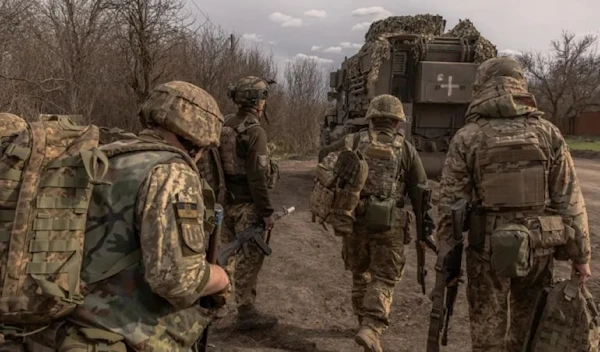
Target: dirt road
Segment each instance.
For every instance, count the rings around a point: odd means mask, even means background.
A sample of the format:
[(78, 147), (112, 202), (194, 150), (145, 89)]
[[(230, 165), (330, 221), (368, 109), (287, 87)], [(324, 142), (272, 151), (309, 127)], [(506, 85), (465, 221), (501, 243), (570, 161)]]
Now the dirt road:
[[(211, 332), (210, 343), (215, 346), (209, 350), (222, 352), (297, 351), (343, 352), (362, 351), (352, 340), (357, 324), (352, 312), (350, 298), (351, 277), (344, 269), (340, 254), (341, 240), (312, 222), (308, 208), (308, 196), (312, 187), (316, 160), (288, 160), (281, 164), (281, 182), (273, 193), (275, 204), (279, 206), (296, 206), (297, 212), (277, 223), (271, 242), (273, 254), (267, 258), (259, 280), (257, 306), (261, 309), (279, 317), (279, 325), (271, 331), (242, 333), (228, 329), (230, 318), (225, 318)], [(425, 347), (431, 303), (427, 297), (422, 295), (416, 281), (416, 254), (413, 241), (406, 249), (407, 263), (402, 281), (397, 287), (391, 314), (392, 326), (383, 334), (382, 347), (387, 352), (423, 351)], [(576, 164), (587, 205), (594, 250), (599, 246), (600, 220), (593, 215), (600, 213), (600, 161), (577, 159)], [(470, 351), (470, 342), (467, 311), (463, 285), (460, 291), (451, 326), (448, 346), (443, 351), (455, 352)], [(433, 256), (428, 256), (427, 292), (432, 289), (434, 281)], [(600, 282), (594, 278), (589, 286), (600, 300)], [(568, 275), (567, 265), (557, 265), (557, 275)], [(594, 261), (593, 273), (600, 276), (600, 262)]]

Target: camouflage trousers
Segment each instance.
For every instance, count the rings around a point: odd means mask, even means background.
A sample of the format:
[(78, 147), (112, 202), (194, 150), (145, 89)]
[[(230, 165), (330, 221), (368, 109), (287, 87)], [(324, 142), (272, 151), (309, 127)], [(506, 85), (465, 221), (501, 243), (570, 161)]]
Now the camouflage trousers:
[(389, 318), (395, 286), (401, 281), (405, 263), (404, 246), (408, 233), (408, 223), (405, 217), (392, 230), (381, 233), (370, 233), (363, 219), (358, 218), (354, 225), (354, 230), (352, 234), (343, 237), (342, 255), (346, 270), (352, 271), (352, 304), (354, 313), (362, 320), (362, 324), (369, 326), (381, 334), (389, 325)]
[(548, 255), (534, 258), (534, 264), (527, 277), (514, 279), (497, 277), (492, 271), (489, 263), (473, 250), (467, 249), (467, 273), (468, 277), (467, 292), (471, 329), (472, 351), (501, 352), (520, 352), (529, 328), (530, 318), (539, 292), (551, 283), (553, 275), (553, 255)]
[[(232, 283), (232, 289), (235, 294), (235, 299), (238, 306), (250, 305), (254, 303), (257, 295), (256, 288), (259, 273), (262, 267), (265, 255), (255, 244), (251, 243), (247, 246), (249, 256), (245, 256), (243, 249), (233, 256), (232, 256), (225, 269), (230, 278), (233, 278)], [(228, 243), (235, 240), (235, 234), (240, 232), (251, 226), (262, 223), (263, 221), (254, 204), (250, 203), (228, 205), (225, 210), (225, 214), (222, 231), (222, 243)], [(266, 241), (266, 233), (263, 232), (262, 236)]]

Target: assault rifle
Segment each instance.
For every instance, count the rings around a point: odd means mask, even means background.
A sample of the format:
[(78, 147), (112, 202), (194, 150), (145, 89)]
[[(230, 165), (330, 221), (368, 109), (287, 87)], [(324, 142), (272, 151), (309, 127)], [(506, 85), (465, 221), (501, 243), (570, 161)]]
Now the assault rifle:
[(415, 242), (417, 254), (417, 282), (421, 285), (423, 294), (426, 294), (426, 289), (425, 278), (427, 274), (427, 271), (425, 267), (425, 252), (427, 247), (437, 253), (437, 249), (434, 243), (430, 240), (431, 230), (426, 228), (425, 221), (431, 198), (431, 189), (422, 185), (418, 185), (418, 197), (417, 204), (415, 204), (413, 208), (416, 218), (416, 225), (417, 239)]
[(467, 200), (461, 199), (452, 206), (452, 219), (453, 235), (446, 242), (441, 243), (436, 264), (436, 280), (435, 287), (431, 296), (433, 303), (430, 319), (429, 331), (427, 347), (427, 352), (438, 352), (440, 343), (440, 332), (442, 332), (441, 345), (446, 346), (450, 318), (453, 314), (453, 310), (458, 291), (458, 286), (461, 281), (462, 271), (461, 266), (462, 260), (464, 236), (463, 232), (469, 230), (469, 226), (467, 220), (470, 209)]
[[(215, 206), (216, 228), (212, 236), (210, 236), (209, 243), (206, 256), (207, 260), (210, 264), (215, 264), (217, 259), (217, 252), (219, 244), (221, 232), (223, 216), (223, 208), (220, 204), (216, 203)], [(208, 331), (210, 326), (210, 322), (204, 329), (201, 339), (194, 344), (192, 351), (197, 352), (206, 352), (208, 341)], [(213, 308), (216, 306), (216, 302), (209, 295), (204, 297), (200, 298), (200, 306), (207, 308)]]
[[(219, 250), (217, 262), (219, 266), (225, 266), (229, 258), (233, 255), (241, 248), (243, 249), (245, 256), (249, 255), (247, 247), (249, 242), (254, 242), (263, 253), (268, 256), (272, 253), (271, 249), (261, 236), (261, 234), (265, 229), (263, 224), (248, 227), (240, 233), (236, 234), (236, 238), (233, 242), (223, 245), (221, 249)], [(285, 208), (285, 206), (283, 211), (274, 213), (273, 217), (275, 221), (295, 211), (295, 207)]]

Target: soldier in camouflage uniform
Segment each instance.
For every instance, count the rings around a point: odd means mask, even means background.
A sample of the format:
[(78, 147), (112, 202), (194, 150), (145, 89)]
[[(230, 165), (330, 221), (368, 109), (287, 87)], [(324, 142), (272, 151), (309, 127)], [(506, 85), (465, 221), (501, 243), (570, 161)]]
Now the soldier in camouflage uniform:
[[(427, 187), (427, 177), (419, 156), (415, 148), (397, 130), (398, 124), (406, 120), (402, 105), (399, 99), (390, 95), (381, 95), (372, 100), (366, 115), (369, 125), (369, 130), (349, 135), (335, 143), (321, 150), (319, 154), (321, 159), (335, 151), (345, 149), (358, 151), (365, 156), (370, 171), (361, 195), (361, 200), (355, 212), (355, 220), (352, 233), (343, 236), (343, 244), (342, 255), (346, 269), (352, 272), (353, 285), (352, 290), (352, 303), (354, 312), (358, 318), (360, 329), (355, 338), (356, 342), (369, 352), (382, 352), (379, 340), (380, 335), (389, 325), (389, 317), (394, 289), (401, 279), (405, 262), (404, 247), (410, 240), (410, 226), (413, 214), (403, 208), (405, 195), (408, 194), (412, 202), (416, 205), (418, 194), (418, 184)], [(392, 190), (388, 195), (391, 201), (392, 219), (391, 227), (387, 230), (372, 230), (367, 209), (371, 200), (365, 193), (365, 189), (379, 189), (381, 193), (370, 195), (383, 198), (385, 185), (390, 185)], [(392, 162), (369, 159), (369, 147), (374, 143), (384, 148), (390, 148), (394, 153)], [(430, 234), (433, 229), (433, 221), (429, 213), (425, 222)], [(428, 204), (429, 210), (433, 206)]]
[[(589, 264), (591, 252), (586, 210), (573, 163), (567, 144), (556, 127), (545, 119), (538, 109), (533, 95), (529, 93), (522, 68), (515, 60), (508, 58), (494, 58), (483, 63), (477, 71), (474, 89), (474, 99), (467, 112), (466, 125), (458, 131), (452, 140), (443, 170), (439, 208), (438, 241), (446, 241), (452, 233), (451, 205), (461, 197), (482, 208), (469, 232), (469, 246), (467, 250), (468, 297), (473, 351), (520, 351), (528, 329), (529, 320), (537, 295), (543, 287), (551, 283), (553, 272), (553, 258), (572, 260), (574, 270), (586, 279), (591, 276)], [(509, 267), (522, 262), (495, 255), (491, 248), (503, 232), (512, 234), (517, 238), (528, 231), (532, 250), (526, 253), (528, 271), (518, 275), (500, 274), (502, 261)]]
[[(226, 116), (222, 135), (220, 150), (228, 196), (226, 203), (222, 243), (234, 242), (236, 234), (251, 226), (264, 223), (266, 231), (261, 235), (266, 240), (275, 223), (272, 217), (274, 210), (272, 206), (268, 191), (277, 176), (272, 167), (266, 133), (260, 124), (261, 117), (264, 116), (267, 97), (270, 89), (269, 83), (260, 78), (251, 76), (241, 79), (230, 87), (230, 97), (239, 107), (237, 113)], [(270, 328), (277, 323), (277, 318), (260, 312), (254, 307), (257, 280), (264, 260), (264, 254), (256, 245), (248, 244), (248, 257), (242, 252), (232, 256), (227, 266), (227, 271), (234, 279), (234, 289), (238, 312), (236, 328), (242, 330)]]
[[(139, 135), (123, 134), (126, 139), (103, 146), (102, 151), (110, 157), (110, 166), (103, 185), (95, 185), (88, 215), (82, 274), (83, 282), (96, 282), (88, 285), (86, 298), (66, 320), (53, 323), (50, 327), (26, 340), (27, 350), (43, 352), (46, 346), (51, 351), (109, 351), (114, 352), (137, 351), (188, 351), (199, 338), (215, 313), (199, 306), (200, 297), (226, 293), (230, 285), (225, 270), (206, 261), (207, 224), (205, 220), (205, 191), (192, 158), (199, 149), (218, 145), (223, 118), (215, 100), (203, 90), (187, 82), (171, 82), (155, 88), (140, 109), (139, 118), (145, 129)], [(111, 158), (111, 151), (131, 150)]]

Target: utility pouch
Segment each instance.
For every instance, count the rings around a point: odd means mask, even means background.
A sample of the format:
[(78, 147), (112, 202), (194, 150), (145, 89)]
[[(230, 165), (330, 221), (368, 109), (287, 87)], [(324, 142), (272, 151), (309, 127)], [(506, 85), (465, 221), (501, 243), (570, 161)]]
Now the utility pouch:
[(566, 227), (561, 216), (539, 216), (533, 219), (531, 235), (532, 237), (532, 247), (535, 249), (545, 249), (560, 246), (566, 244), (568, 240), (574, 238), (574, 230), (569, 226)]
[(393, 212), (396, 205), (395, 200), (390, 198), (383, 200), (381, 200), (374, 196), (370, 196), (366, 203), (365, 210), (365, 218), (368, 230), (375, 232), (382, 232), (390, 230), (393, 224)]
[(499, 277), (514, 278), (525, 277), (531, 269), (533, 258), (531, 244), (530, 231), (525, 225), (512, 223), (508, 223), (500, 226), (493, 231), (490, 237), (491, 257), (490, 262), (492, 269)]
[(470, 248), (475, 249), (479, 251), (483, 251), (485, 246), (485, 230), (486, 220), (485, 213), (483, 207), (479, 204), (474, 204), (470, 210), (465, 230), (468, 230), (468, 242)]

